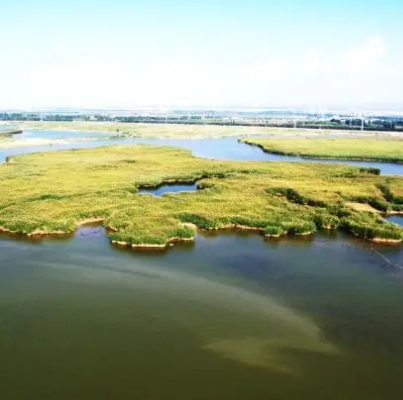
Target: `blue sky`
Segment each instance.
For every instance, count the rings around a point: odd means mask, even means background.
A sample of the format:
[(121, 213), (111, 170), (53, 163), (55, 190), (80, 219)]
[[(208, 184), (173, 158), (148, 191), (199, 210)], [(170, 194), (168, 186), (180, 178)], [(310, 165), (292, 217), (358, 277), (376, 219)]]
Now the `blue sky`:
[(258, 1), (182, 1), (90, 0), (50, 1), (14, 0), (0, 3), (0, 108), (22, 108), (62, 106), (86, 107), (155, 105), (180, 106), (223, 106), (227, 105), (260, 106), (304, 104), (322, 107), (338, 104), (385, 103), (403, 102), (403, 2), (399, 0)]

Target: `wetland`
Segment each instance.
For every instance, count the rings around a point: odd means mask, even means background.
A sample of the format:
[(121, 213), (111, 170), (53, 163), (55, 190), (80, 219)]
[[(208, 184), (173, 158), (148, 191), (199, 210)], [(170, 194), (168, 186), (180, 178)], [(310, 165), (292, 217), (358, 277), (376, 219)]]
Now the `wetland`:
[[(342, 163), (292, 162), (238, 142), (239, 137), (212, 139), (88, 138), (88, 132), (74, 133), (59, 131), (49, 140), (65, 140), (59, 144), (2, 149), (4, 163), (0, 167), (0, 224), (6, 232), (0, 233), (0, 371), (2, 396), (8, 400), (56, 398), (61, 399), (201, 399), (227, 398), (236, 399), (337, 399), (396, 400), (401, 398), (403, 289), (403, 246), (393, 243), (402, 239), (401, 199), (403, 195), (402, 177), (385, 174), (382, 163), (352, 165), (344, 159)], [(33, 137), (46, 139), (46, 132), (32, 132)], [(154, 196), (140, 194), (142, 190), (154, 191)], [(112, 242), (124, 242), (125, 246), (112, 246)], [(157, 251), (143, 244), (159, 246)], [(372, 239), (387, 239), (378, 244)]]

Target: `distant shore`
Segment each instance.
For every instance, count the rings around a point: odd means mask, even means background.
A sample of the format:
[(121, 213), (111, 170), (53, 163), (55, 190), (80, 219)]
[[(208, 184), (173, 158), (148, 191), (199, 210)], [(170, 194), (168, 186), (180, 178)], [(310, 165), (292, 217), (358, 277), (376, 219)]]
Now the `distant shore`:
[(12, 129), (0, 129), (0, 136), (5, 135), (10, 135), (19, 134), (23, 133), (23, 130), (18, 128), (14, 128)]
[(324, 129), (295, 128), (283, 127), (266, 127), (250, 125), (246, 126), (236, 125), (190, 124), (160, 123), (124, 123), (85, 121), (59, 122), (53, 121), (23, 121), (19, 124), (23, 129), (30, 130), (51, 130), (112, 133), (130, 137), (145, 138), (215, 138), (248, 136), (252, 136), (311, 137), (324, 137), (328, 136), (343, 137), (371, 137), (394, 138), (403, 136), (401, 132), (389, 131), (370, 131), (350, 130)]

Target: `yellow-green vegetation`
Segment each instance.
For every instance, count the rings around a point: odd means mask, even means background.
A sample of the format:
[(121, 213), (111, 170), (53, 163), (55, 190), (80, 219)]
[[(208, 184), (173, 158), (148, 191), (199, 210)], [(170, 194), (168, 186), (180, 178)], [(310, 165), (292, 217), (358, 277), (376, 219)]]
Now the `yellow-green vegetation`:
[[(306, 129), (278, 128), (273, 127), (237, 126), (200, 125), (172, 124), (131, 123), (119, 123), (82, 121), (62, 122), (21, 122), (21, 126), (25, 129), (56, 130), (69, 130), (95, 132), (107, 132), (123, 134), (123, 135), (144, 138), (150, 137), (177, 138), (199, 138), (228, 137), (254, 135), (269, 135), (316, 136), (331, 135), (335, 133), (349, 135), (353, 134), (362, 135), (361, 131), (341, 131)], [(371, 132), (370, 135), (375, 135), (380, 132)], [(380, 133), (384, 136), (388, 133)]]
[[(165, 245), (172, 240), (192, 239), (195, 234), (194, 225), (203, 229), (214, 229), (234, 227), (258, 228), (268, 236), (311, 234), (318, 229), (343, 229), (362, 238), (400, 241), (403, 237), (403, 228), (387, 222), (377, 214), (357, 211), (347, 205), (350, 201), (370, 202), (373, 207), (389, 210), (403, 208), (403, 180), (398, 177), (383, 177), (372, 173), (373, 171), (345, 165), (331, 165), (310, 163), (228, 162), (206, 160), (193, 157), (189, 151), (174, 148), (135, 145), (126, 147), (121, 146), (32, 154), (13, 157), (0, 167), (0, 226), (11, 233), (38, 234), (72, 232), (82, 223), (93, 220), (103, 220), (112, 241), (135, 245)], [(141, 185), (155, 185), (172, 181), (197, 181), (201, 190), (159, 196), (137, 194)]]
[(383, 139), (353, 138), (345, 139), (315, 139), (311, 138), (285, 139), (260, 139), (243, 139), (244, 143), (258, 146), (267, 152), (275, 154), (311, 158), (355, 160), (362, 161), (381, 161), (398, 163), (403, 162), (403, 140), (391, 139), (387, 140)]

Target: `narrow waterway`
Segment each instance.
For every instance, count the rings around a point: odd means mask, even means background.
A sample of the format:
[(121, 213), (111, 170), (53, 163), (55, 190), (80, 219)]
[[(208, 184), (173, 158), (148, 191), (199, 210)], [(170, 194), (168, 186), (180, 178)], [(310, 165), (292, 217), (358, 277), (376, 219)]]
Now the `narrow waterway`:
[[(345, 164), (366, 167), (379, 168), (384, 175), (403, 175), (403, 165), (390, 163), (332, 160), (319, 160), (277, 155), (264, 152), (259, 148), (237, 142), (241, 138), (187, 139), (147, 139), (120, 137), (115, 137), (105, 133), (103, 134), (84, 132), (54, 131), (26, 131), (18, 137), (25, 140), (32, 139), (44, 139), (54, 140), (58, 144), (44, 145), (39, 145), (6, 149), (0, 149), (0, 162), (4, 162), (7, 156), (11, 156), (20, 154), (44, 151), (52, 151), (76, 148), (90, 148), (111, 145), (144, 144), (173, 146), (187, 149), (191, 151), (194, 156), (210, 159), (240, 161), (270, 161), (293, 162), (315, 162), (335, 164)], [(65, 143), (58, 143), (57, 140), (65, 140)]]

